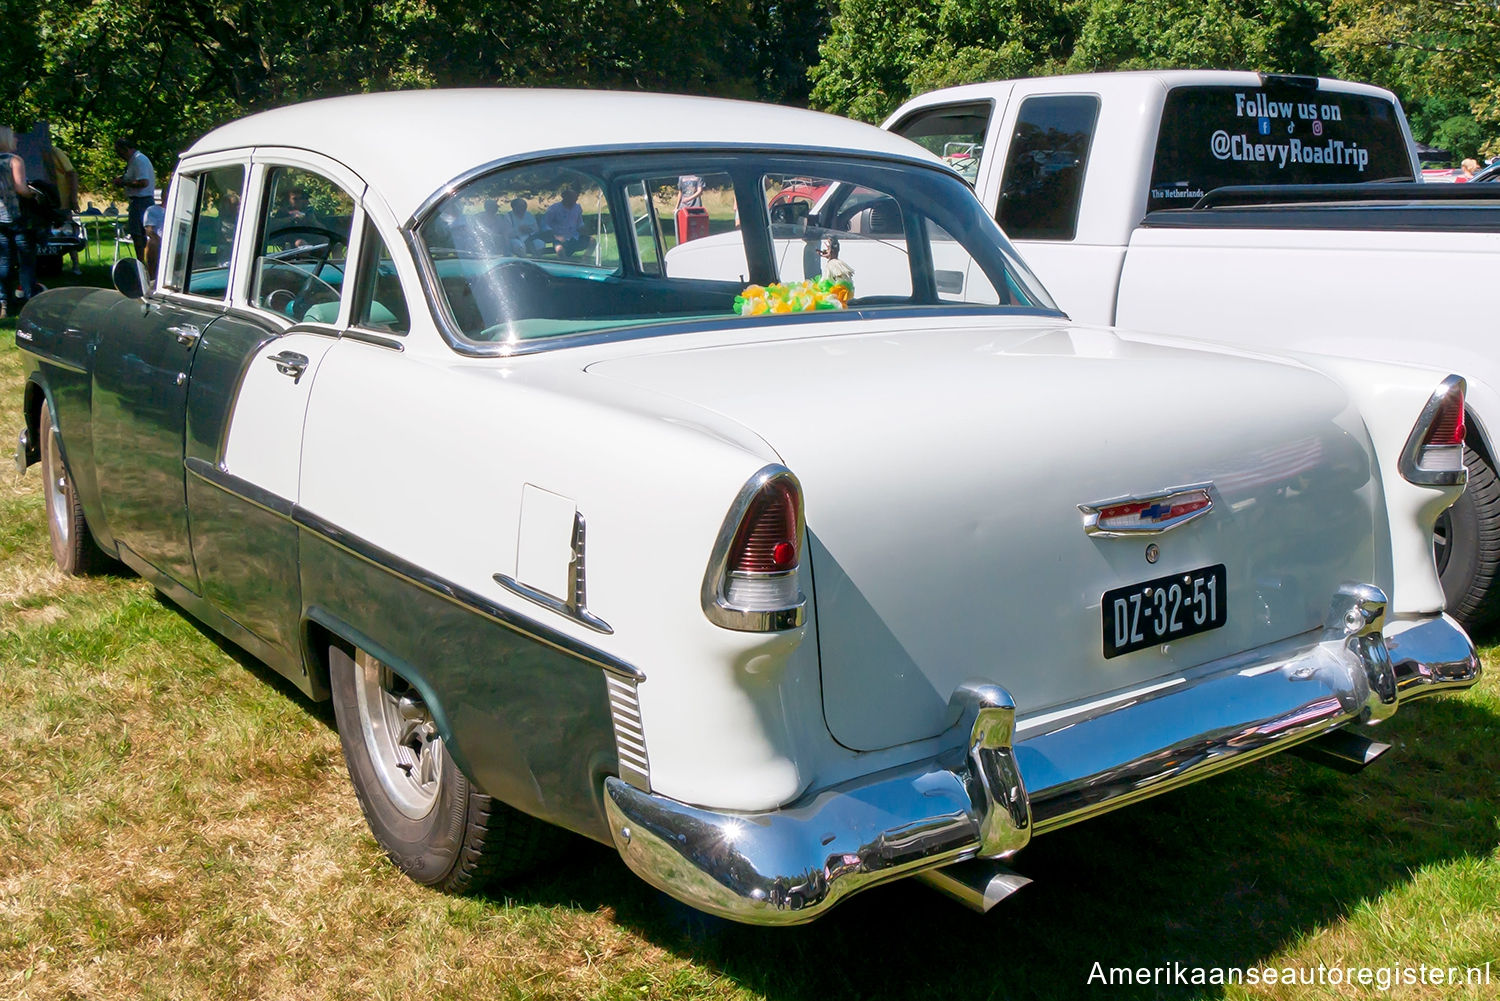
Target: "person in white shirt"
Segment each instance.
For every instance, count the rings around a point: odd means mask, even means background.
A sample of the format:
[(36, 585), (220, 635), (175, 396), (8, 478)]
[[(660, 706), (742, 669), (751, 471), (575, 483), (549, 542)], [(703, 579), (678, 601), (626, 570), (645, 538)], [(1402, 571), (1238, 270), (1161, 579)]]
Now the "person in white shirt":
[(155, 174), (149, 159), (130, 142), (124, 139), (116, 139), (114, 146), (116, 152), (126, 163), (125, 172), (115, 179), (115, 184), (125, 189), (129, 198), (128, 225), (137, 258), (144, 262), (146, 255), (146, 236), (144, 226), (144, 213), (155, 201)]
[(507, 217), (510, 221), (515, 243), (515, 254), (524, 255), (540, 251), (544, 245), (539, 235), (539, 225), (529, 210), (529, 204), (525, 198), (517, 197), (510, 202), (511, 211)]

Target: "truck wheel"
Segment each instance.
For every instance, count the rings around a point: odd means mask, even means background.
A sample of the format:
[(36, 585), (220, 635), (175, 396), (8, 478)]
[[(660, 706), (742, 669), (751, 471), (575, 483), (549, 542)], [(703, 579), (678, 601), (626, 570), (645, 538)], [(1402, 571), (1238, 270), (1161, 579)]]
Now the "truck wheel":
[(351, 654), (336, 646), (329, 650), (330, 688), (343, 753), (358, 800), (375, 839), (396, 865), (415, 881), (448, 892), (459, 893), (479, 889), (490, 882), (523, 872), (545, 857), (550, 827), (478, 791), (454, 763), (419, 692), (389, 667), (360, 649)]
[(1500, 481), (1495, 471), (1480, 454), (1466, 446), (1463, 459), (1469, 470), (1468, 486), (1463, 494), (1438, 520), (1434, 534), (1434, 552), (1448, 611), (1468, 629), (1473, 630), (1500, 618), (1500, 588), (1495, 587), (1500, 570)]
[(56, 565), (66, 574), (74, 577), (102, 571), (110, 561), (95, 543), (87, 523), (73, 482), (64, 463), (53, 422), (49, 403), (44, 402), (40, 412), (39, 429), (41, 436), (41, 473), (44, 483), (45, 508), (52, 554)]

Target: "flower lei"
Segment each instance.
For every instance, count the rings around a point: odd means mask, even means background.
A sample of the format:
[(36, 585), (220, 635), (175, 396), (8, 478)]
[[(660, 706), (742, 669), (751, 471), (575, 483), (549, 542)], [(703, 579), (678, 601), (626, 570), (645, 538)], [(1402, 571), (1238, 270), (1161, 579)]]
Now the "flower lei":
[(734, 299), (734, 310), (739, 316), (750, 316), (845, 308), (853, 292), (852, 282), (847, 279), (833, 280), (823, 277), (788, 284), (777, 283), (766, 286), (750, 285)]

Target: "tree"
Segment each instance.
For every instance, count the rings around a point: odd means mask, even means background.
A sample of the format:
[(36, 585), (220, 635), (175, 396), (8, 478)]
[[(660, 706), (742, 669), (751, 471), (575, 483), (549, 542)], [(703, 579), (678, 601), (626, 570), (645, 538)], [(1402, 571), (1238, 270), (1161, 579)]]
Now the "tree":
[(1328, 64), (1312, 44), (1323, 29), (1327, 0), (1206, 0), (1092, 0), (1088, 8), (1067, 66), (1072, 71), (1148, 68), (1212, 68), (1312, 74), (1325, 72)]
[(1494, 75), (1500, 63), (1500, 6), (1491, 0), (1331, 0), (1329, 29), (1318, 41), (1319, 48), (1348, 74), (1390, 87), (1418, 106), (1437, 100), (1449, 114), (1423, 123), (1433, 132), (1416, 131), (1420, 139), (1469, 142), (1477, 131), (1461, 120), (1465, 115), (1486, 126), (1491, 137), (1485, 145), (1486, 152), (1500, 152), (1500, 142), (1492, 137), (1500, 121), (1500, 90)]
[(877, 122), (914, 93), (936, 87), (1043, 71), (1059, 67), (1072, 47), (1075, 6), (1062, 0), (939, 0), (923, 4), (895, 0), (842, 0), (819, 49), (821, 59), (811, 70), (813, 104), (828, 111)]

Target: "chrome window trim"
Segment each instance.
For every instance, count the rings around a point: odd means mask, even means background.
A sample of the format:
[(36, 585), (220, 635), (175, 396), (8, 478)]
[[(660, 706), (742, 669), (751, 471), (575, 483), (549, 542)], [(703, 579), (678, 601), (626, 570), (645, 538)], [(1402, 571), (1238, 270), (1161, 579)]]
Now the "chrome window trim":
[[(1442, 380), (1424, 407), (1403, 448), (1398, 463), (1398, 470), (1403, 478), (1412, 484), (1424, 486), (1454, 486), (1466, 484), (1468, 476), (1467, 467), (1461, 466), (1456, 470), (1425, 470), (1420, 465), (1422, 443), (1436, 417), (1439, 410), (1453, 392), (1466, 394), (1466, 380), (1460, 376), (1451, 374)], [(1465, 401), (1465, 421), (1468, 421), (1467, 401)]]
[(345, 331), (340, 335), (342, 339), (355, 341), (395, 351), (399, 353), (404, 352), (405, 346), (403, 342), (387, 334), (381, 334), (357, 327)]
[[(724, 593), (724, 585), (727, 579), (729, 550), (751, 502), (768, 485), (778, 479), (788, 479), (801, 499), (801, 486), (796, 476), (785, 466), (773, 463), (763, 467), (744, 484), (725, 516), (712, 549), (700, 592), (701, 606), (707, 618), (716, 625), (739, 631), (768, 632), (798, 628), (805, 623), (807, 598), (799, 589), (798, 601), (790, 607), (765, 611), (744, 609), (730, 604)], [(798, 504), (796, 532), (802, 557), (807, 557), (803, 504)], [(755, 576), (780, 577), (786, 574), (767, 574)]]
[[(947, 164), (899, 154), (808, 146), (754, 143), (693, 146), (682, 143), (650, 143), (642, 144), (611, 144), (558, 148), (500, 158), (464, 172), (430, 195), (401, 227), (401, 233), (418, 273), (422, 296), (443, 340), (456, 352), (467, 357), (509, 357), (580, 346), (620, 342), (724, 327), (760, 325), (755, 321), (793, 323), (833, 319), (870, 319), (863, 309), (755, 317), (725, 317), (710, 321), (689, 321), (627, 326), (588, 333), (542, 338), (530, 341), (473, 342), (460, 334), (440, 290), (438, 277), (418, 231), (438, 205), (465, 185), (481, 177), (503, 169), (552, 159), (567, 160), (614, 153), (646, 154), (679, 153), (685, 156), (712, 156), (727, 153), (839, 157), (876, 163), (895, 163), (923, 168), (964, 184), (972, 194), (973, 188)], [(875, 316), (899, 317), (908, 309), (923, 310), (942, 309), (946, 315), (990, 314), (1047, 316), (1067, 319), (1065, 312), (1057, 308), (944, 303), (880, 309)], [(1003, 246), (1043, 296), (1050, 297), (1007, 239)], [(982, 208), (978, 214), (995, 226), (994, 220)]]
[[(1087, 535), (1100, 538), (1133, 537), (1160, 535), (1213, 511), (1215, 492), (1212, 481), (1205, 482), (1172, 487), (1146, 494), (1124, 496), (1077, 506), (1082, 515), (1083, 529)], [(1152, 503), (1169, 501), (1176, 497), (1200, 491), (1208, 496), (1208, 506), (1181, 516), (1148, 527), (1102, 529), (1097, 526), (1101, 509), (1132, 503)]]

